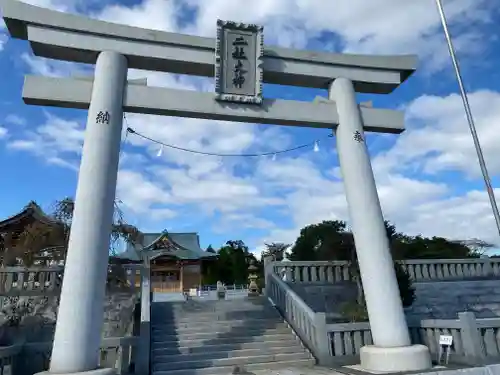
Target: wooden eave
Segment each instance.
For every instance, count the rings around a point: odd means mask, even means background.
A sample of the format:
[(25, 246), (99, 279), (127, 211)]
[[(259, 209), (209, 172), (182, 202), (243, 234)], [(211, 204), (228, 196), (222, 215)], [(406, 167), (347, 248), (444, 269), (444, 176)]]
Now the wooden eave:
[(14, 225), (27, 218), (31, 216), (37, 221), (47, 224), (51, 225), (58, 224), (55, 220), (49, 217), (43, 211), (33, 200), (26, 205), (22, 211), (0, 222), (0, 230), (4, 228), (9, 226)]

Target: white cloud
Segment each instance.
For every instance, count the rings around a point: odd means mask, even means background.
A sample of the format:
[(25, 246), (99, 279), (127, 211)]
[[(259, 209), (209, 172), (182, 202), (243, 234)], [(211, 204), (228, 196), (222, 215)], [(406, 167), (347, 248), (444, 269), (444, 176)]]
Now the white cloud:
[(2, 52), (4, 48), (4, 46), (8, 40), (8, 37), (4, 32), (0, 31), (0, 52)]
[(218, 228), (214, 228), (214, 230), (224, 234), (228, 233), (228, 229), (236, 230), (255, 229), (272, 229), (276, 226), (272, 221), (257, 217), (249, 213), (231, 213), (223, 216), (221, 220), (221, 226)]
[(101, 0), (21, 0), (22, 2), (41, 7), (64, 12), (74, 12), (83, 11), (86, 7), (90, 7), (93, 5), (98, 4)]
[(152, 206), (156, 204), (168, 203), (172, 201), (170, 194), (167, 190), (154, 183), (138, 172), (125, 169), (122, 169), (119, 173), (118, 177), (117, 192), (117, 197), (126, 205), (128, 209), (138, 214), (148, 214)]
[(51, 77), (87, 76), (92, 74), (93, 69), (82, 64), (78, 64), (70, 62), (41, 58), (24, 52), (21, 56), (21, 60), (26, 64), (31, 74), (40, 75)]
[[(434, 227), (438, 227), (441, 236), (459, 239), (481, 238), (499, 244), (498, 236), (489, 201), (485, 191), (472, 190), (462, 195), (456, 196), (441, 200), (432, 200), (421, 204), (413, 209), (414, 215), (412, 215), (400, 229), (411, 228), (420, 228), (422, 233), (428, 235), (433, 235), (435, 231)], [(500, 189), (495, 189), (495, 195), (500, 197)]]
[(0, 139), (5, 138), (8, 136), (8, 129), (4, 127), (1, 127), (0, 125)]
[[(266, 158), (254, 160), (207, 157), (166, 149), (160, 158), (154, 157), (157, 147), (130, 134), (122, 159), (117, 195), (134, 215), (158, 222), (173, 219), (179, 224), (191, 218), (194, 211), (198, 217), (213, 218), (214, 213), (221, 213), (222, 220), (212, 223), (216, 231), (235, 233), (250, 228), (268, 232), (263, 238), (247, 239), (254, 244), (273, 241), (293, 242), (302, 226), (328, 219), (348, 219), (347, 208), (342, 182), (333, 172), (336, 162), (333, 154), (330, 167), (325, 169), (323, 163), (314, 162), (313, 153), (302, 153), (297, 156), (280, 155), (276, 161)], [(433, 142), (417, 143), (423, 128), (432, 135), (444, 131), (436, 116), (446, 116), (455, 131), (448, 134), (451, 140), (460, 135), (452, 120), (460, 117), (461, 107), (453, 105), (454, 97), (432, 98), (421, 97), (408, 105), (408, 117), (420, 114), (419, 121), (411, 120), (408, 132), (400, 137), (393, 148), (375, 157), (376, 179), (385, 217), (396, 223), (399, 229), (411, 234), (440, 235), (458, 239), (475, 237), (496, 241), (494, 223), (485, 193), (478, 190), (455, 195), (450, 185), (420, 176), (407, 177), (408, 165), (425, 162), (432, 164), (432, 158), (440, 159), (441, 155)], [(134, 116), (127, 121), (153, 138), (173, 144), (206, 150), (233, 152), (262, 147), (265, 143), (256, 127), (202, 121), (197, 123), (184, 119), (162, 118), (151, 116)], [(81, 148), (82, 130), (79, 122), (64, 120), (49, 114), (46, 122), (25, 134), (25, 138), (12, 139), (9, 147), (31, 151), (40, 156), (45, 156), (52, 163), (77, 159)], [(438, 149), (444, 152), (456, 152), (461, 143), (451, 142)], [(497, 98), (491, 93), (474, 100), (490, 100), (483, 107), (490, 108)], [(240, 168), (247, 168), (247, 173), (241, 175)], [(488, 118), (491, 114), (482, 111)], [(482, 122), (479, 115), (478, 124)]]
[[(433, 0), (426, 0), (413, 2), (396, 0), (378, 0), (369, 4), (362, 0), (346, 0), (331, 2), (320, 0), (258, 0), (253, 2), (214, 0), (209, 2), (200, 0), (167, 1), (159, 0), (145, 0), (133, 6), (100, 3), (96, 1), (70, 0), (24, 0), (29, 3), (61, 11), (81, 13), (92, 9), (90, 16), (108, 21), (146, 28), (208, 36), (215, 36), (215, 22), (217, 18), (264, 24), (267, 43), (289, 47), (304, 48), (311, 44), (343, 52), (383, 54), (418, 53), (423, 63), (432, 71), (439, 70), (448, 64), (447, 52), (441, 30), (437, 10)], [(482, 27), (492, 22), (492, 14), (496, 11), (494, 2), (486, 0), (450, 0), (445, 3), (446, 14), (453, 31), (456, 48), (462, 55), (475, 55), (484, 51), (492, 35)], [(186, 9), (189, 13), (186, 18)]]
[(77, 169), (79, 156), (83, 145), (83, 127), (81, 123), (75, 120), (69, 121), (45, 112), (45, 123), (32, 128), (17, 132), (10, 138), (7, 147), (12, 150), (26, 151), (43, 158), (50, 164), (67, 167), (73, 169)]
[[(329, 33), (334, 33), (325, 41), (331, 46), (335, 46), (337, 51), (360, 53), (390, 54), (397, 53), (419, 53), (423, 62), (433, 70), (438, 70), (448, 62), (446, 49), (440, 28), (440, 22), (434, 0), (427, 0), (414, 2), (395, 0), (380, 0), (368, 3), (363, 0), (329, 2), (321, 0), (263, 0), (242, 4), (242, 1), (234, 1), (229, 5), (225, 0), (213, 0), (209, 2), (198, 0), (189, 0), (198, 10), (198, 20), (187, 29), (190, 33), (211, 36), (215, 33), (214, 22), (217, 18), (259, 23), (264, 24), (267, 42), (295, 48), (303, 48), (313, 39)], [(457, 50), (463, 54), (477, 53), (484, 46), (488, 35), (476, 27), (461, 28), (468, 25), (480, 26), (491, 21), (490, 15), (494, 10), (494, 4), (485, 0), (449, 0), (445, 5), (447, 15), (450, 25), (454, 26), (454, 36)], [(333, 43), (330, 39), (337, 39)]]
[(18, 115), (14, 114), (10, 114), (5, 117), (5, 122), (13, 125), (22, 126), (26, 125), (26, 119)]
[[(328, 219), (347, 219), (347, 206), (334, 152), (328, 152), (329, 162), (305, 152), (294, 155), (280, 155), (274, 163), (269, 158), (249, 159), (207, 157), (164, 148), (161, 158), (155, 158), (159, 146), (130, 134), (121, 161), (117, 195), (134, 215), (158, 222), (172, 221), (179, 226), (196, 216), (212, 220), (214, 229), (236, 236), (247, 228), (267, 233), (263, 238), (247, 238), (255, 247), (265, 241), (293, 242), (302, 226)], [(419, 53), (429, 73), (442, 69), (449, 61), (433, 0), (417, 1), (381, 0), (371, 3), (361, 0), (331, 2), (316, 0), (260, 0), (252, 2), (214, 0), (210, 1), (192, 0), (177, 1), (147, 0), (137, 6), (103, 5), (93, 13), (96, 18), (142, 27), (214, 37), (216, 18), (265, 24), (266, 43), (299, 48), (319, 44), (321, 49), (367, 53)], [(383, 151), (375, 150), (374, 167), (385, 216), (396, 223), (400, 230), (413, 234), (442, 235), (454, 238), (475, 237), (494, 240), (496, 236), (486, 194), (477, 190), (456, 194), (450, 182), (440, 180), (440, 173), (453, 170), (475, 178), (479, 176), (475, 156), (458, 95), (441, 97), (425, 95), (407, 104), (408, 131), (398, 137), (395, 146)], [(218, 153), (237, 153), (273, 151), (289, 147), (303, 141), (297, 130), (222, 122), (129, 114), (125, 125), (156, 140), (181, 147)], [(83, 136), (83, 121), (70, 120), (47, 114), (42, 124), (18, 131), (8, 139), (9, 148), (32, 153), (54, 165), (75, 168), (79, 159)], [(487, 49), (488, 37), (484, 25), (490, 23), (494, 5), (486, 0), (450, 0), (445, 3), (457, 50), (463, 54), (477, 54)], [(500, 93), (482, 90), (471, 94), (471, 102), (487, 159), (493, 175), (500, 172), (500, 163), (496, 146), (499, 142)], [(128, 78), (148, 77), (149, 85), (201, 91), (213, 91), (212, 80), (132, 70)], [(22, 59), (30, 72), (51, 76), (90, 75), (93, 70), (87, 66), (37, 58), (24, 52)], [(30, 3), (78, 13), (87, 5), (82, 0), (64, 1), (37, 0)], [(192, 22), (181, 19), (181, 5), (189, 7), (194, 13)], [(213, 220), (220, 213), (221, 221)]]
[[(473, 142), (463, 108), (461, 97), (457, 94), (452, 94), (444, 97), (424, 95), (414, 100), (407, 106), (406, 111), (409, 129), (399, 137), (394, 147), (376, 158), (374, 162), (375, 167), (380, 170), (412, 170), (432, 175), (447, 171), (456, 171), (465, 173), (468, 177), (477, 178), (481, 175)], [(500, 141), (500, 92), (481, 90), (469, 94), (469, 99), (477, 130), (478, 135), (487, 163), (492, 174), (496, 176), (500, 171), (500, 159), (498, 155), (498, 145)]]
[(178, 26), (176, 22), (177, 14), (179, 14), (178, 1), (148, 0), (130, 7), (126, 7), (116, 4), (109, 5), (97, 13), (95, 17), (106, 21), (125, 24), (138, 27), (174, 32), (178, 30)]

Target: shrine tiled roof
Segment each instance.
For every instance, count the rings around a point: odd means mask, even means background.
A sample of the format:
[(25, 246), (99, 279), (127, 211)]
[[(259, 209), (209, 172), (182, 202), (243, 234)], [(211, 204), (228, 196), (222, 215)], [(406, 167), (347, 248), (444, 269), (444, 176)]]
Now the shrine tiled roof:
[(204, 251), (200, 246), (198, 233), (170, 233), (165, 231), (162, 233), (146, 233), (143, 237), (143, 244), (135, 246), (131, 244), (128, 245), (126, 251), (116, 256), (118, 258), (135, 262), (139, 262), (148, 259), (153, 259), (164, 255), (168, 255), (181, 260), (196, 260), (216, 257), (216, 254)]
[(20, 212), (4, 220), (0, 221), (0, 229), (16, 224), (22, 220), (29, 217), (33, 217), (37, 221), (48, 224), (56, 224), (57, 222), (52, 218), (45, 213), (43, 211), (39, 205), (35, 201), (30, 201)]

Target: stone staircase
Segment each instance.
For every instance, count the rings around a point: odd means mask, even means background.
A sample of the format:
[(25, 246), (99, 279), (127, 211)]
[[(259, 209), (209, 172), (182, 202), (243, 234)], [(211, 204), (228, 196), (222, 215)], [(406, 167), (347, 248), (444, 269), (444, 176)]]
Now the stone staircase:
[(298, 367), (315, 365), (315, 360), (278, 313), (265, 297), (231, 301), (191, 301), (176, 303), (155, 303), (151, 304), (152, 322), (151, 345), (151, 375), (159, 375), (231, 374), (237, 366), (248, 371), (286, 368), (292, 366)]

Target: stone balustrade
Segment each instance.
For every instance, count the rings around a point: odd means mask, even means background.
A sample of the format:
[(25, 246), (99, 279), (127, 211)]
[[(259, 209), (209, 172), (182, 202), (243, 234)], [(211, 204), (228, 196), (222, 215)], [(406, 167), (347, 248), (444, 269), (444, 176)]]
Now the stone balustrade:
[(329, 349), (328, 337), (325, 329), (326, 325), (326, 317), (324, 313), (319, 313), (315, 312), (277, 275), (273, 273), (269, 273), (266, 278), (266, 286), (265, 290), (266, 294), (310, 351), (311, 351), (319, 364), (325, 364), (329, 362), (331, 358), (331, 353)]
[(303, 261), (305, 262), (297, 261), (293, 262), (289, 261), (283, 262), (273, 262), (272, 264), (273, 272), (282, 278), (286, 282), (304, 283), (325, 282), (331, 282), (351, 280), (351, 276), (349, 268), (349, 263), (345, 261), (319, 261), (315, 262)]
[(62, 283), (63, 273), (63, 267), (40, 268), (8, 267), (0, 268), (0, 296), (25, 296), (48, 295), (58, 294)]
[[(334, 366), (359, 363), (360, 347), (373, 344), (369, 322), (328, 324), (325, 312), (314, 312), (291, 287), (289, 283), (301, 283), (305, 284), (342, 282), (352, 279), (348, 262), (339, 261), (323, 262), (266, 262), (265, 273), (266, 284), (265, 292), (305, 344), (317, 358), (319, 365)], [(412, 343), (426, 345), (435, 358), (439, 353), (439, 335), (449, 335), (453, 337), (453, 343), (450, 349), (450, 361), (455, 363), (479, 365), (500, 361), (500, 318), (489, 318), (477, 319), (473, 311), (458, 313), (458, 319), (412, 319), (408, 322)], [(399, 262), (415, 282), (430, 282), (435, 281), (493, 279), (500, 277), (500, 259), (493, 258), (485, 259), (460, 259), (405, 260)]]
[(467, 279), (490, 278), (500, 277), (500, 258), (467, 258), (465, 259), (417, 259), (400, 261), (400, 263), (414, 281), (449, 280), (463, 280)]
[[(464, 259), (414, 259), (398, 261), (408, 273), (413, 281), (419, 282), (437, 280), (458, 280), (500, 277), (500, 258), (468, 258)], [(285, 261), (281, 262), (271, 262), (272, 271), (287, 282), (302, 283), (328, 283), (352, 280), (349, 262), (345, 261), (317, 261), (313, 262), (291, 261)]]
[[(52, 346), (52, 342), (42, 342), (38, 343), (29, 343), (0, 347), (0, 374), (21, 375), (32, 375), (45, 370), (48, 368)], [(117, 374), (123, 375), (133, 373), (134, 361), (133, 348), (137, 346), (138, 342), (138, 337), (130, 336), (128, 337), (120, 337), (106, 338), (102, 340), (99, 356), (99, 365), (103, 367), (112, 368), (116, 369)]]
[[(51, 295), (59, 295), (62, 284), (64, 268), (63, 266), (55, 266), (51, 267), (34, 267), (30, 268), (20, 267), (0, 267), (0, 296), (28, 296)], [(141, 286), (135, 280), (140, 279), (136, 275), (140, 274), (141, 265), (124, 265), (127, 281), (131, 289)]]
[[(141, 313), (140, 321), (133, 324), (140, 324), (134, 331), (138, 331), (138, 336), (109, 337), (103, 338), (99, 355), (99, 363), (100, 367), (113, 368), (120, 374), (149, 373), (149, 344), (150, 330), (149, 317), (151, 298), (149, 268), (134, 267), (128, 274), (135, 276), (135, 269), (140, 269)], [(7, 268), (0, 268), (0, 296), (28, 296), (51, 295), (60, 293), (63, 271), (63, 267), (39, 268), (28, 269), (20, 267), (11, 267)], [(23, 375), (32, 375), (48, 369), (53, 342), (30, 342), (21, 344), (0, 347), (0, 374)]]
[[(435, 359), (440, 353), (439, 339), (442, 334), (452, 336), (453, 340), (450, 349), (449, 361), (456, 364), (470, 364), (478, 365), (500, 361), (500, 318), (492, 318), (476, 319), (473, 312), (463, 312), (458, 314), (458, 319), (451, 319), (447, 320), (439, 319), (412, 320), (408, 322), (412, 343), (426, 345)], [(355, 363), (359, 357), (360, 347), (373, 344), (370, 329), (370, 324), (366, 322), (357, 323), (327, 324), (326, 328), (331, 356), (330, 364), (349, 363)]]

